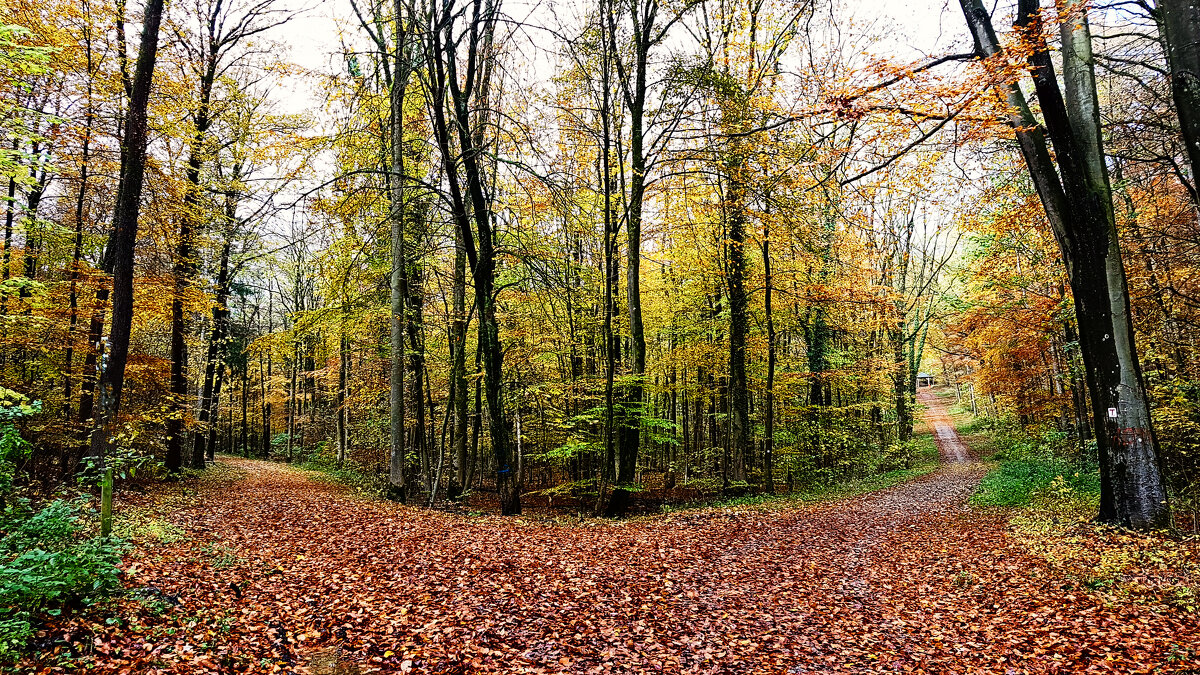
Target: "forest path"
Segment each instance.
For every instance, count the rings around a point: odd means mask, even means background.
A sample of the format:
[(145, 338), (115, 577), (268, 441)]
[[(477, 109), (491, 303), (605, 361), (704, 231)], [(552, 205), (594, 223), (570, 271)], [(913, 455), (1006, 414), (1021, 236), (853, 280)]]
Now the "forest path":
[[(1056, 574), (1010, 537), (1003, 519), (967, 511), (965, 499), (983, 471), (976, 463), (955, 462), (925, 477), (879, 492), (817, 505), (778, 504), (753, 508), (700, 510), (628, 521), (554, 525), (494, 516), (469, 518), (356, 498), (340, 488), (279, 464), (224, 458), (244, 476), (226, 486), (201, 490), (194, 502), (171, 516), (189, 538), (142, 553), (129, 572), (129, 584), (180, 602), (177, 608), (141, 619), (150, 635), (112, 628), (102, 642), (109, 653), (93, 672), (308, 672), (325, 675), (367, 672), (471, 673), (562, 672), (772, 673), (945, 672), (1073, 672), (1089, 669), (1125, 672), (1167, 663), (1168, 654), (1200, 639), (1195, 620), (1134, 605), (1112, 605)], [(943, 454), (960, 458), (961, 441), (941, 434)], [(937, 430), (938, 410), (930, 405), (931, 426)]]
[(922, 414), (924, 421), (934, 436), (943, 464), (961, 464), (971, 461), (970, 452), (959, 436), (950, 416), (947, 402), (936, 395), (930, 390), (926, 389), (920, 391), (917, 395), (917, 400), (926, 407)]

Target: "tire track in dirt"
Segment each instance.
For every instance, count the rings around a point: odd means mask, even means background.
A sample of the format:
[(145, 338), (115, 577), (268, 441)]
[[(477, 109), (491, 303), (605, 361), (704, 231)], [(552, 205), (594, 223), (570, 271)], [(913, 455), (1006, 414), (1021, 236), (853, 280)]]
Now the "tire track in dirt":
[(918, 393), (917, 400), (926, 406), (923, 417), (933, 434), (943, 463), (948, 464), (959, 464), (971, 461), (971, 456), (969, 450), (959, 436), (951, 420), (946, 402), (935, 395), (930, 391), (926, 390)]

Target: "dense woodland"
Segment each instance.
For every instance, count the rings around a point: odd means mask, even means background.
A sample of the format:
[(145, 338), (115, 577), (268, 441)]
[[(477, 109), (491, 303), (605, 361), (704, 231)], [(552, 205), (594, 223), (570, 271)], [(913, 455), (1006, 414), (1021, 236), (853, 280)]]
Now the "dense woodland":
[(965, 0), (942, 20), (963, 34), (958, 50), (897, 57), (888, 26), (823, 0), (600, 0), (530, 8), (489, 0), (355, 0), (337, 9), (340, 47), (324, 71), (296, 67), (287, 51), (310, 49), (288, 26), (300, 10), (279, 0), (5, 1), (0, 49), (1, 172), (7, 185), (0, 306), (0, 381), (13, 399), (41, 405), (18, 423), (33, 448), (15, 464), (16, 482), (49, 492), (105, 464), (144, 478), (207, 467), (217, 452), (335, 466), (366, 476), (396, 500), (427, 504), (464, 498), (511, 515), (532, 503), (617, 515), (666, 501), (797, 490), (910, 467), (923, 460), (913, 436), (918, 371), (954, 386), (961, 408), (1044, 441), (1102, 478), (1101, 519), (1133, 525), (1165, 524), (1167, 498), (1182, 523), (1200, 504), (1200, 225), (1197, 11), (1194, 1), (1002, 3), (991, 16), (978, 0)]

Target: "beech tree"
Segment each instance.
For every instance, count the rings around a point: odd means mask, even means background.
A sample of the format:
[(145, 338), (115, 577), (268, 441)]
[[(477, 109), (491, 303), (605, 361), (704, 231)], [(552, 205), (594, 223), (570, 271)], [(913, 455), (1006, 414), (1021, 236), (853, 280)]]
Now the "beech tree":
[(1157, 16), (1171, 76), (1171, 90), (1188, 159), (1192, 169), (1193, 185), (1200, 174), (1200, 4), (1194, 0), (1158, 0)]
[(488, 119), (475, 112), (490, 109), (496, 54), (493, 47), (501, 6), (497, 0), (475, 0), (468, 8), (459, 7), (454, 0), (441, 0), (430, 7), (423, 35), (423, 49), (428, 65), (425, 75), (432, 123), (450, 198), (450, 207), (474, 281), (475, 306), (478, 313), (479, 346), (488, 416), (488, 428), (496, 470), (496, 481), (503, 515), (515, 515), (521, 512), (518, 472), (503, 393), (503, 353), (496, 311), (496, 274), (497, 220), (485, 160), (490, 136), (484, 127)]
[[(1045, 23), (1037, 0), (1019, 0), (1016, 25), (1027, 42), (1029, 66), (1043, 114), (1044, 125), (1035, 119), (1018, 83), (999, 84), (996, 90), (1010, 110), (1008, 117), (1048, 219), (1058, 241), (1073, 292), (1082, 355), (1087, 371), (1087, 379), (1100, 456), (1102, 496), (1099, 517), (1102, 521), (1143, 528), (1165, 524), (1169, 514), (1145, 390), (1134, 342), (1127, 284), (1116, 232), (1112, 199), (1104, 157), (1086, 8), (1083, 4), (1063, 1), (1060, 31), (1063, 44), (1064, 86), (1060, 86), (1044, 37)], [(1004, 55), (989, 16), (980, 0), (960, 0), (978, 54), (998, 66)], [(1047, 134), (1056, 154), (1051, 157)]]
[[(99, 396), (100, 410), (95, 419), (90, 443), (92, 455), (102, 461), (113, 442), (119, 414), (129, 350), (130, 331), (133, 318), (135, 250), (148, 144), (148, 104), (156, 62), (164, 0), (149, 0), (145, 5), (142, 32), (125, 120), (125, 130), (121, 147), (121, 176), (113, 218), (112, 232), (105, 255), (104, 270), (112, 275), (112, 319), (99, 379)], [(106, 292), (99, 299), (105, 300)]]

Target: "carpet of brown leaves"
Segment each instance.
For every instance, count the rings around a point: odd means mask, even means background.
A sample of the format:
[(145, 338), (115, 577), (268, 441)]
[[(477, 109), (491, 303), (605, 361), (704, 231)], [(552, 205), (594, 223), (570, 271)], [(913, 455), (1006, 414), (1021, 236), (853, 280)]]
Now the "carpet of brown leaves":
[(274, 463), (226, 459), (244, 477), (204, 490), (168, 516), (188, 537), (140, 549), (128, 559), (127, 583), (141, 599), (118, 602), (107, 619), (94, 613), (67, 618), (42, 633), (40, 657), (22, 664), (28, 671), (109, 673), (308, 672), (322, 675), (364, 673), (545, 673), (1184, 672), (1200, 670), (1200, 621), (1197, 614), (1150, 594), (1116, 599), (1034, 554), (1001, 517), (972, 513), (963, 503), (983, 468), (967, 461), (890, 490), (820, 505), (713, 509), (621, 522), (588, 522), (567, 526), (488, 516), (470, 518), (355, 498), (339, 488)]

